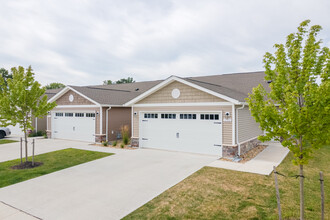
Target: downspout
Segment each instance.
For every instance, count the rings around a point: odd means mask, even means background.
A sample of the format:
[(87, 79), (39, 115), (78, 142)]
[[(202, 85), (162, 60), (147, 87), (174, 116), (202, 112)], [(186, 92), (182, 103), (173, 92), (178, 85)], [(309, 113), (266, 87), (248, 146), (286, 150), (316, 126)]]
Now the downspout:
[(238, 156), (242, 155), (241, 154), (241, 150), (239, 141), (238, 130), (238, 110), (244, 109), (245, 105), (244, 103), (243, 106), (239, 108), (236, 109), (236, 140), (238, 147)]
[(108, 112), (111, 108), (110, 106), (106, 111), (106, 141), (109, 141), (108, 136)]

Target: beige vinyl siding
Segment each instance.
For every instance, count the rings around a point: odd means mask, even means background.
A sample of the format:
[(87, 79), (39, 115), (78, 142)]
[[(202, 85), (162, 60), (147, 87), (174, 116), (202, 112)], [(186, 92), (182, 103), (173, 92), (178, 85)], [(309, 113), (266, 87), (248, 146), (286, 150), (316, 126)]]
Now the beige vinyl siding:
[[(134, 107), (134, 112), (138, 112), (136, 113), (138, 114), (133, 116), (133, 133), (135, 138), (139, 137), (139, 113), (142, 112), (146, 112), (150, 111), (157, 112), (164, 111), (175, 112), (194, 111), (192, 112), (207, 111), (211, 112), (218, 111), (222, 111), (222, 117), (224, 117), (225, 112), (229, 112), (231, 116), (232, 114), (232, 106), (179, 106), (181, 107), (174, 106), (170, 106), (168, 107)], [(223, 128), (223, 135), (222, 133), (223, 144), (228, 145), (232, 145), (232, 121), (227, 122), (223, 121), (222, 120)], [(197, 138), (199, 137), (194, 137)]]
[[(192, 87), (186, 85), (182, 83), (176, 81), (159, 90), (158, 91), (143, 99), (137, 103), (135, 104), (140, 104), (161, 103), (186, 103), (207, 102), (228, 102), (224, 100), (217, 97), (201, 91)], [(172, 96), (172, 90), (174, 89), (178, 89), (180, 90), (180, 94), (179, 98), (175, 99)]]
[[(92, 105), (95, 104), (91, 102), (83, 97), (79, 95), (73, 91), (70, 90), (64, 94), (59, 98), (56, 101), (57, 105)], [(73, 102), (70, 102), (69, 100), (69, 96), (72, 94), (74, 98)]]
[(249, 110), (248, 107), (244, 107), (244, 109), (238, 110), (238, 135), (239, 141), (240, 143), (263, 134), (262, 130), (259, 127), (259, 125), (260, 124), (256, 123)]

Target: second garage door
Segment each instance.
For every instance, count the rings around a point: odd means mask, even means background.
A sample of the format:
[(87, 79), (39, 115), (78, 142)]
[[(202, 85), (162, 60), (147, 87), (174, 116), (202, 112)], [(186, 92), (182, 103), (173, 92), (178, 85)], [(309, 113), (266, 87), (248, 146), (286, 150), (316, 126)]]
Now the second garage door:
[(177, 151), (197, 153), (222, 156), (222, 131), (221, 112), (209, 112), (205, 113), (197, 112), (190, 113), (180, 112), (168, 112), (164, 113), (144, 112), (140, 112), (140, 147), (153, 148)]
[(91, 142), (95, 142), (95, 112), (52, 112), (52, 138), (58, 138), (62, 139), (75, 140)]

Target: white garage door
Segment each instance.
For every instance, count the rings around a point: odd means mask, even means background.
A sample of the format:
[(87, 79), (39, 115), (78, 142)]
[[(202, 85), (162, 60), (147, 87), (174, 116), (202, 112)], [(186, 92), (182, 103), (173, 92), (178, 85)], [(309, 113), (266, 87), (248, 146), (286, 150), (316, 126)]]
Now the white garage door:
[(174, 113), (172, 112), (162, 113), (140, 112), (140, 145), (141, 147), (162, 149), (187, 152), (216, 155), (222, 157), (222, 133), (221, 112), (195, 113)]
[(84, 141), (91, 142), (95, 142), (95, 112), (52, 112), (52, 138), (56, 138), (74, 140)]

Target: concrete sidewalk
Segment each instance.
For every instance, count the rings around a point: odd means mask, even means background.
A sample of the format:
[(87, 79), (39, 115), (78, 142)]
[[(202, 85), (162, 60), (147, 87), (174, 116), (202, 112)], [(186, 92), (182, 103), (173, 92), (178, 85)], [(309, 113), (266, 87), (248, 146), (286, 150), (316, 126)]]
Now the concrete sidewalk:
[(209, 164), (208, 166), (213, 167), (239, 171), (264, 175), (270, 175), (273, 170), (273, 166), (278, 166), (286, 156), (288, 154), (289, 150), (281, 145), (280, 143), (276, 142), (267, 142), (268, 147), (251, 160), (245, 163), (241, 163), (219, 160), (217, 160)]
[(0, 201), (0, 219), (5, 220), (37, 220), (41, 218), (37, 218), (25, 212), (8, 205)]

